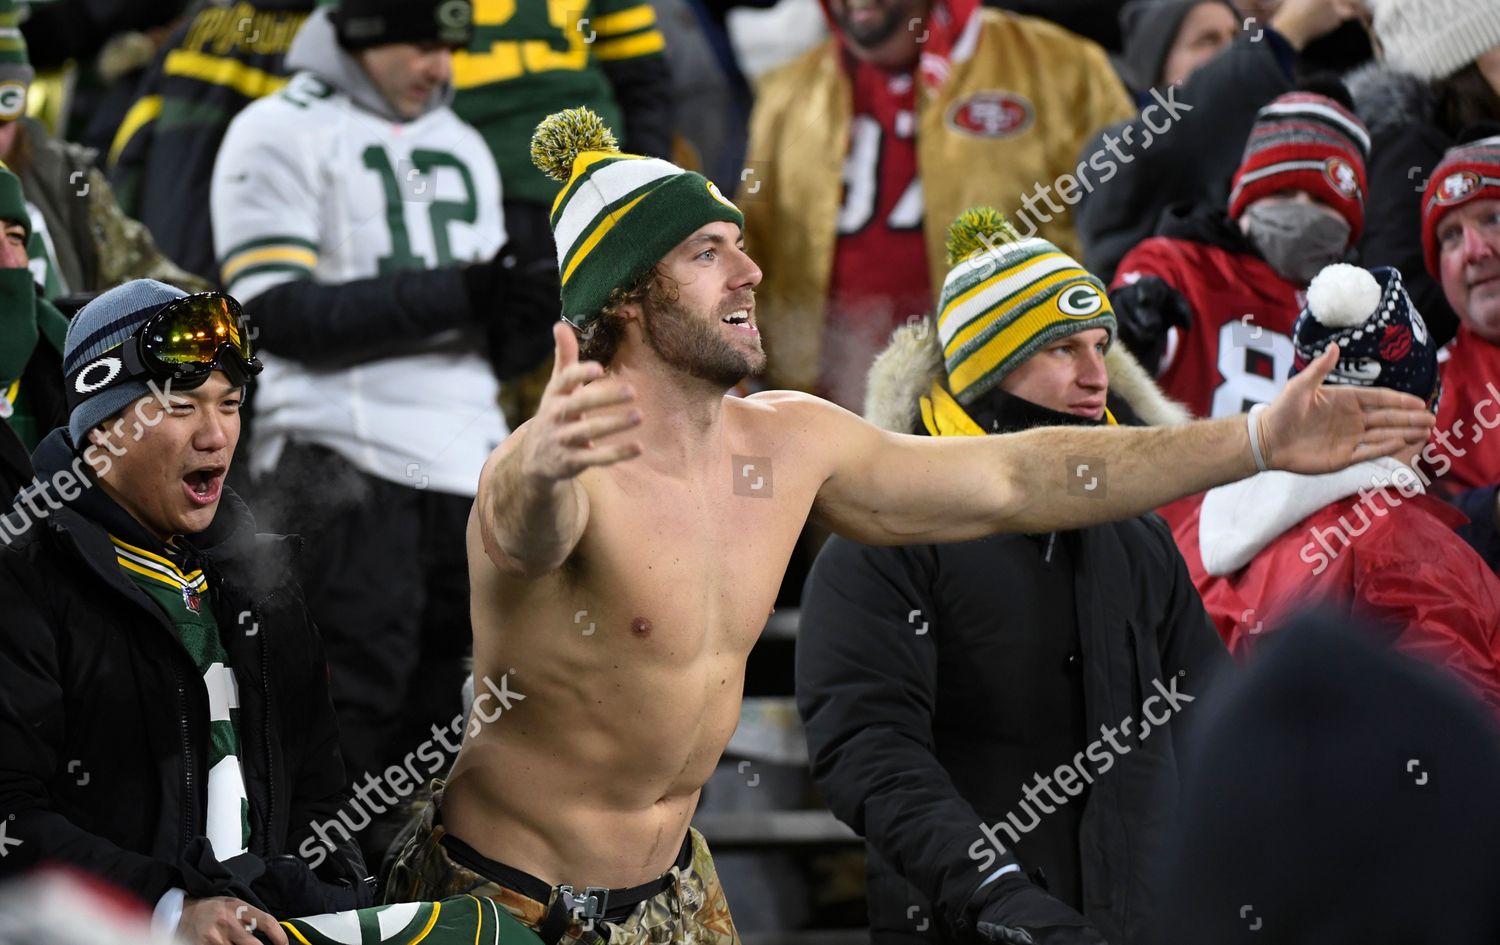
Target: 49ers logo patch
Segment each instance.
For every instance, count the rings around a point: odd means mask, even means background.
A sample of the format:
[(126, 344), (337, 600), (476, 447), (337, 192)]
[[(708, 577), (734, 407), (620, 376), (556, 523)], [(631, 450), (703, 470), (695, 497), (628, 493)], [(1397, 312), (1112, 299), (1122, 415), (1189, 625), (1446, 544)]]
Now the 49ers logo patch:
[(1347, 198), (1353, 198), (1357, 196), (1360, 190), (1358, 178), (1354, 168), (1348, 161), (1338, 157), (1332, 157), (1325, 162), (1324, 171), (1326, 177), (1338, 192)]
[(988, 91), (974, 94), (951, 105), (945, 121), (952, 130), (974, 137), (1001, 139), (1016, 136), (1028, 130), (1034, 121), (1034, 108), (1028, 100), (1016, 93)]
[(1434, 197), (1435, 202), (1440, 205), (1447, 205), (1461, 202), (1473, 194), (1480, 187), (1482, 180), (1475, 171), (1463, 170), (1446, 176), (1438, 187)]

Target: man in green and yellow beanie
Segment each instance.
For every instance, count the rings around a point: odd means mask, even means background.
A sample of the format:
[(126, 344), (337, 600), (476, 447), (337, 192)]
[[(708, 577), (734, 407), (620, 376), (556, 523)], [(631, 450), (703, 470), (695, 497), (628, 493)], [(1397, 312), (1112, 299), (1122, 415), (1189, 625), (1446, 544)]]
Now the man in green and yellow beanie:
[[(549, 943), (639, 945), (666, 940), (731, 945), (739, 939), (705, 841), (691, 825), (701, 791), (718, 764), (738, 721), (747, 658), (775, 602), (793, 548), (808, 519), (868, 544), (951, 543), (994, 534), (1082, 527), (1126, 517), (1270, 464), (1299, 471), (1329, 469), (1424, 438), (1432, 418), (1416, 399), (1396, 392), (1318, 387), (1334, 358), (1322, 358), (1262, 415), (1161, 429), (1053, 428), (1009, 436), (924, 437), (887, 433), (823, 399), (785, 390), (730, 397), (731, 388), (766, 365), (754, 311), (761, 271), (742, 246), (742, 214), (707, 179), (660, 160), (621, 154), (598, 118), (577, 109), (544, 120), (532, 144), (535, 163), (566, 184), (552, 207), (565, 323), (555, 324), (556, 362), (536, 415), (507, 437), (482, 468), (467, 538), (476, 694), (457, 759), (392, 868), (385, 892), (390, 901), (438, 900), (467, 893), (494, 901)], [(997, 282), (987, 272), (953, 284), (950, 356), (962, 395), (1017, 369), (1015, 351), (1043, 343), (1055, 326), (1108, 325), (1101, 289), (1023, 243)], [(1065, 458), (1092, 456), (1105, 488), (1076, 488)], [(960, 323), (993, 295), (1020, 298), (1003, 319)], [(956, 895), (971, 895), (986, 877), (966, 863), (953, 874)], [(909, 629), (906, 610), (889, 616)]]
[[(818, 791), (868, 842), (871, 889), (915, 889), (914, 898), (870, 897), (868, 923), (877, 942), (908, 925), (907, 902), (924, 902), (937, 928), (974, 928), (964, 940), (1073, 945), (1140, 941), (1147, 923), (1142, 884), (1165, 840), (1166, 809), (1148, 786), (1177, 779), (1182, 758), (1149, 746), (1175, 743), (1182, 729), (1156, 735), (1168, 714), (1155, 715), (1148, 749), (1123, 755), (1088, 753), (1098, 724), (1119, 721), (1114, 706), (1136, 706), (1155, 676), (1191, 680), (1190, 696), (1205, 694), (1230, 661), (1166, 527), (1149, 515), (1043, 534), (987, 536), (968, 542), (884, 547), (836, 536), (823, 545), (800, 599), (796, 689)], [(984, 208), (964, 212), (947, 234), (950, 266), (937, 316), (900, 327), (869, 373), (865, 418), (891, 432), (950, 438), (1016, 434), (1039, 427), (1095, 427), (1114, 423), (1113, 410), (1155, 426), (1187, 423), (1187, 412), (1168, 401), (1123, 346), (1111, 344), (1116, 324), (1100, 285), (1072, 259), (1044, 240), (1022, 240), (998, 213)], [(1108, 489), (1113, 479), (1091, 454), (1052, 457), (1086, 475), (1076, 490)], [(1035, 807), (1056, 771), (1062, 804)], [(1070, 787), (1092, 783), (1086, 798)]]
[[(1116, 335), (1116, 319), (1103, 284), (1069, 256), (1043, 238), (1023, 239), (1002, 215), (989, 207), (965, 211), (950, 229), (947, 246), (950, 269), (940, 295), (936, 324), (946, 375), (946, 385), (937, 384), (923, 402), (924, 415), (956, 420), (957, 411), (991, 410), (986, 395), (999, 386), (1055, 410), (1098, 421), (1108, 416), (1104, 400), (1109, 381), (1102, 362)], [(1059, 351), (1071, 361), (1088, 361), (1092, 366), (1066, 381), (1067, 390), (1054, 391), (1042, 372), (1028, 366), (1035, 355), (1079, 334), (1086, 343)]]
[[(656, 268), (675, 247), (710, 223), (728, 224), (717, 236), (728, 242), (738, 242), (745, 218), (709, 179), (664, 160), (621, 153), (612, 133), (591, 110), (577, 107), (551, 116), (539, 126), (532, 143), (533, 162), (545, 173), (565, 185), (552, 204), (551, 215), (562, 285), (563, 317), (582, 333), (583, 357), (608, 365), (619, 342), (621, 305), (641, 298), (663, 318), (642, 320), (646, 343), (655, 345), (669, 334), (657, 320), (668, 320), (712, 349), (716, 343), (698, 329), (707, 323), (684, 319), (669, 297), (675, 289), (662, 283)], [(742, 322), (755, 350), (739, 377), (758, 372), (765, 362), (751, 312), (746, 310)], [(734, 294), (740, 303), (735, 310), (754, 307), (748, 295), (759, 280), (758, 268), (751, 283)], [(739, 368), (730, 354), (731, 367)]]

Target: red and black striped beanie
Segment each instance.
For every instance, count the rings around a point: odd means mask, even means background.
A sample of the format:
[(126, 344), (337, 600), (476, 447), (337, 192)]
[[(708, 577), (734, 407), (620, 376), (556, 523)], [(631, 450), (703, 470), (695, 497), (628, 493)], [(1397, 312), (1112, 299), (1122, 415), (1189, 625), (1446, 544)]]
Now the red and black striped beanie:
[(1333, 98), (1313, 92), (1301, 91), (1281, 95), (1258, 112), (1240, 165), (1235, 174), (1229, 204), (1230, 218), (1238, 219), (1253, 201), (1287, 190), (1304, 190), (1339, 213), (1351, 226), (1350, 245), (1359, 240), (1364, 224), (1367, 181), (1365, 164), (1371, 145), (1367, 129), (1348, 107)]

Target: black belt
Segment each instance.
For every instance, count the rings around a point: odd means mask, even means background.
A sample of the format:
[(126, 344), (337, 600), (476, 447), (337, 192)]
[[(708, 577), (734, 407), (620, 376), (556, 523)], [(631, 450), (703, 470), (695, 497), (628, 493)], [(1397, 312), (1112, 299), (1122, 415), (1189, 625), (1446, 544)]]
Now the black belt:
[[(551, 943), (560, 940), (573, 916), (581, 913), (584, 918), (614, 922), (622, 921), (642, 902), (670, 888), (674, 881), (670, 871), (655, 879), (633, 887), (618, 889), (588, 886), (581, 895), (568, 886), (553, 886), (523, 871), (484, 856), (460, 839), (445, 833), (441, 841), (450, 859), (491, 881), (548, 906), (538, 933), (544, 941)], [(680, 869), (686, 869), (692, 861), (691, 833), (685, 837), (675, 865)]]

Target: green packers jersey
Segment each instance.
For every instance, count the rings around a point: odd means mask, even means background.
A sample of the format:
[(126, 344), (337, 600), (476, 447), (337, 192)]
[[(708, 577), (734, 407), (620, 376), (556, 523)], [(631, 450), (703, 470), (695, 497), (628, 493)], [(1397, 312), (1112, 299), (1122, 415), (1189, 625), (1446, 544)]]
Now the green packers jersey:
[(186, 572), (167, 558), (111, 535), (120, 568), (162, 608), (201, 674), (208, 698), (210, 743), (207, 764), (207, 805), (203, 829), (217, 859), (222, 862), (247, 851), (249, 838), (249, 814), (248, 799), (239, 756), (239, 703), (237, 683), (213, 613), (207, 579), (201, 570)]
[(492, 901), (471, 896), (460, 896), (438, 902), (408, 903), (374, 907), (282, 922), (290, 942), (302, 945), (471, 945), (477, 941), (486, 945), (541, 945), (541, 938)]
[[(348, 94), (306, 70), (275, 93), (251, 103), (232, 121), (216, 160), (210, 191), (212, 223), (225, 289), (246, 305), (277, 286), (304, 278), (329, 287), (413, 269), (431, 269), (492, 259), (506, 242), (500, 178), (486, 141), (449, 108), (434, 108), (406, 123), (378, 119)], [(452, 330), (375, 355), (313, 363), (262, 351), (264, 370), (257, 383), (253, 459), (257, 473), (269, 473), (287, 442), (313, 443), (337, 452), (362, 472), (398, 484), (472, 498), (485, 459), (508, 432), (498, 402), (499, 384), (472, 331)], [(326, 30), (332, 48), (332, 27), (315, 15), (302, 31)]]
[(33, 226), (26, 247), (29, 259), (29, 268), (36, 282), (42, 289), (45, 298), (55, 300), (75, 290), (65, 284), (57, 263), (51, 235), (47, 227), (46, 219), (40, 209), (28, 201), (27, 207)]
[(551, 204), (561, 186), (534, 168), (529, 157), (530, 140), (537, 125), (549, 114), (566, 108), (589, 106), (617, 133), (623, 133), (622, 117), (602, 63), (663, 55), (664, 43), (652, 6), (640, 0), (474, 0), (475, 28), (472, 47), (454, 58), (455, 111), (482, 133), (499, 167), (506, 198)]

